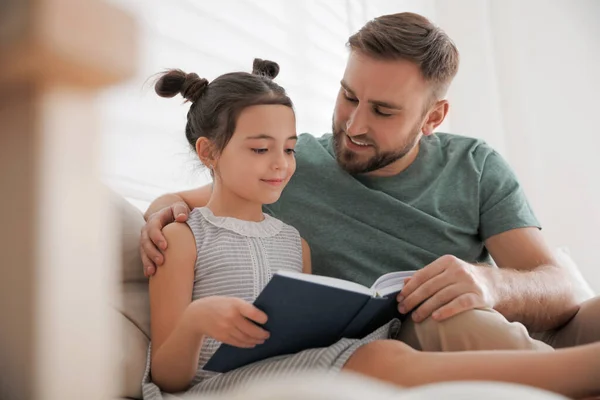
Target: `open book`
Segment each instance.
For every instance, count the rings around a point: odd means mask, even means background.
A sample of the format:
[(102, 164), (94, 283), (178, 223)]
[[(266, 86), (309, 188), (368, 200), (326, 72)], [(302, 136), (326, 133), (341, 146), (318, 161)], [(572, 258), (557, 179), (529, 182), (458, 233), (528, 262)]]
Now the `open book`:
[(370, 287), (335, 278), (284, 271), (280, 271), (275, 274), (254, 302), (255, 306), (267, 314), (269, 321), (262, 327), (270, 332), (270, 338), (263, 344), (251, 349), (237, 348), (223, 343), (204, 367), (205, 371), (226, 372), (257, 361), (276, 356), (295, 353), (303, 350), (330, 346), (342, 338), (362, 338), (392, 319), (402, 317), (397, 310), (396, 297), (403, 287), (405, 279), (411, 276), (416, 271), (406, 271), (389, 273), (382, 276)]

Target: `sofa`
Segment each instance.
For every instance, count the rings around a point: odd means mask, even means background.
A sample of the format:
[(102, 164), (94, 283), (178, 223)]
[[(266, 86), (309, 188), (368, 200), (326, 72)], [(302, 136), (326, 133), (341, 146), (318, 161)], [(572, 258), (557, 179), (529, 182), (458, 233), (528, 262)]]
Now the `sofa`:
[(120, 297), (112, 305), (118, 314), (117, 318), (120, 331), (121, 348), (119, 352), (118, 368), (121, 372), (121, 382), (118, 394), (119, 398), (142, 399), (141, 386), (142, 378), (145, 370), (147, 353), (150, 335), (150, 313), (148, 291), (148, 279), (144, 276), (142, 264), (139, 253), (139, 242), (141, 229), (145, 223), (142, 213), (125, 199), (116, 195), (112, 199), (114, 206), (118, 211), (120, 227), (120, 258), (121, 262), (120, 275)]
[[(118, 398), (141, 399), (141, 383), (146, 364), (146, 358), (150, 334), (150, 323), (148, 289), (148, 281), (143, 272), (143, 268), (139, 254), (139, 242), (140, 232), (145, 222), (142, 213), (122, 197), (115, 195), (113, 199), (114, 205), (118, 211), (120, 224), (120, 256), (121, 260), (120, 289), (120, 299), (115, 300), (112, 304), (118, 315), (121, 345), (118, 367), (121, 372), (122, 381), (118, 393)], [(582, 301), (594, 296), (594, 293), (579, 271), (575, 263), (564, 249), (557, 249), (556, 254), (563, 265), (568, 268), (571, 273), (578, 298)], [(342, 382), (339, 387), (345, 387)]]

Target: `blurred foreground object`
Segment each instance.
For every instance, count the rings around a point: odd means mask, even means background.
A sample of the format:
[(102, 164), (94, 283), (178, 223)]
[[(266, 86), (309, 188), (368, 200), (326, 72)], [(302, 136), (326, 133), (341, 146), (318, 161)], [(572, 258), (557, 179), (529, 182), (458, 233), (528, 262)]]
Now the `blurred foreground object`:
[(0, 188), (0, 322), (0, 399), (107, 399), (119, 383), (113, 367), (117, 337), (107, 299), (114, 296), (117, 261), (114, 234), (114, 217), (98, 174), (98, 122), (94, 108), (97, 91), (133, 75), (135, 65), (135, 27), (132, 19), (122, 11), (101, 0), (3, 0), (0, 4)]
[(371, 399), (384, 400), (435, 400), (439, 399), (458, 400), (478, 400), (482, 399), (491, 400), (516, 399), (539, 400), (566, 400), (565, 397), (539, 389), (521, 385), (492, 382), (452, 382), (431, 384), (409, 389), (403, 389), (359, 375), (345, 372), (339, 374), (309, 373), (299, 373), (295, 376), (256, 383), (240, 389), (214, 396), (187, 396), (185, 400), (201, 399), (206, 400), (363, 400)]

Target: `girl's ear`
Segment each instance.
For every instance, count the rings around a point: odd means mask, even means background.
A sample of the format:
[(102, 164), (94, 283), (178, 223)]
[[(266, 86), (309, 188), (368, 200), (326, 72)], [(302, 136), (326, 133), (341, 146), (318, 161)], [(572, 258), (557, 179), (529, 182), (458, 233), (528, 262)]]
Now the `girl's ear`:
[(217, 160), (215, 156), (214, 146), (212, 142), (208, 138), (204, 137), (200, 137), (196, 142), (196, 152), (199, 158), (203, 165), (212, 170)]

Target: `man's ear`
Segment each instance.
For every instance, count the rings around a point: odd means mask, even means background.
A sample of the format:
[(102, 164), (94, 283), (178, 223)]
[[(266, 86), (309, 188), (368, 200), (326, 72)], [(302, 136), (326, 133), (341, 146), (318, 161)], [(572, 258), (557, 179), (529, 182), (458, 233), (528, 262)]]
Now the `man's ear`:
[(204, 137), (200, 137), (196, 142), (196, 152), (202, 164), (209, 168), (209, 169), (213, 169), (217, 161), (216, 156), (216, 152), (213, 144), (208, 138)]
[(431, 135), (438, 126), (441, 125), (449, 111), (449, 104), (447, 100), (438, 100), (435, 104), (428, 113), (428, 114), (423, 124), (422, 129), (423, 135), (427, 136)]

